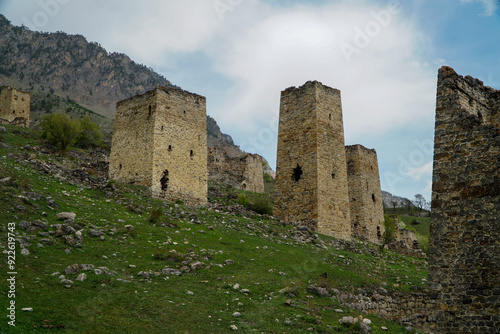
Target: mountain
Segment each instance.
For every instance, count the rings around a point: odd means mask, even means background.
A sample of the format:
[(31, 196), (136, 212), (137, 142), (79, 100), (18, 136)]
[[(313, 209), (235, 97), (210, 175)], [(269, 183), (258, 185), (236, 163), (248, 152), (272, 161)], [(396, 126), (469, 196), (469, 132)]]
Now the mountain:
[(4, 16), (0, 15), (0, 82), (15, 87), (28, 91), (50, 91), (64, 98), (68, 98), (87, 108), (110, 118), (114, 118), (116, 102), (134, 95), (150, 90), (158, 84), (169, 87), (173, 86), (171, 82), (148, 67), (134, 62), (128, 56), (118, 53), (109, 53), (97, 43), (89, 42), (81, 35), (70, 35), (62, 32), (52, 33), (43, 33), (31, 31), (25, 27), (13, 26)]
[(407, 198), (403, 197), (396, 196), (386, 191), (382, 191), (382, 198), (383, 204), (385, 208), (391, 208), (395, 207), (399, 208), (406, 207), (409, 205), (413, 205), (411, 200)]
[[(109, 53), (97, 43), (89, 42), (82, 35), (72, 35), (61, 32), (51, 33), (34, 32), (25, 27), (14, 26), (0, 13), (0, 86), (7, 85), (31, 92), (31, 124), (37, 124), (45, 114), (63, 111), (75, 119), (87, 114), (106, 131), (111, 133), (111, 124), (116, 111), (116, 103), (121, 100), (151, 90), (158, 84), (168, 87), (176, 87), (170, 81), (146, 66), (136, 63), (126, 55), (117, 53)], [(223, 134), (213, 117), (207, 116), (208, 147), (218, 146), (226, 150), (230, 156), (239, 156), (245, 153), (232, 141), (231, 135)]]

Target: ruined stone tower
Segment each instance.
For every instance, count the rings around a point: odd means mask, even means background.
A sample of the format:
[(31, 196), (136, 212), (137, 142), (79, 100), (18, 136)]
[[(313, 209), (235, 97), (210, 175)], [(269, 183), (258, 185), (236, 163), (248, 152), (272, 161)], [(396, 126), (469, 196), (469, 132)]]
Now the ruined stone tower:
[(207, 141), (206, 118), (206, 98), (201, 96), (175, 88), (167, 88), (159, 86), (144, 94), (135, 96), (118, 103), (110, 159), (109, 174), (110, 178), (122, 183), (133, 183), (146, 186), (150, 189), (153, 196), (170, 200), (180, 199), (190, 205), (204, 205), (207, 201)]
[(368, 149), (361, 145), (354, 145), (350, 146), (346, 146), (347, 170), (347, 174), (349, 191), (350, 211), (351, 225), (353, 235), (359, 238), (365, 239), (374, 243), (380, 243), (382, 235), (384, 232), (384, 216), (377, 155), (376, 151), (372, 149)]
[(343, 123), (340, 91), (326, 86), (316, 81), (311, 81), (298, 88), (292, 86), (281, 93), (281, 99), (278, 140), (275, 209), (275, 215), (286, 221), (304, 222), (318, 232), (346, 240), (351, 239), (351, 233)]
[(208, 149), (208, 163), (209, 179), (228, 184), (236, 188), (260, 193), (264, 193), (264, 187), (262, 157), (256, 154), (250, 154), (248, 153), (240, 157), (230, 157), (224, 149), (215, 146)]
[(431, 225), (431, 235), (429, 253), (429, 287), (437, 293), (439, 307), (436, 333), (497, 333), (500, 326), (500, 91), (483, 86), (482, 82), (469, 76), (463, 77), (456, 74), (454, 70), (448, 67), (444, 67), (439, 70), (436, 112)]
[(19, 90), (5, 85), (1, 90), (0, 97), (0, 124), (7, 124), (25, 127), (29, 127), (30, 111), (30, 93)]

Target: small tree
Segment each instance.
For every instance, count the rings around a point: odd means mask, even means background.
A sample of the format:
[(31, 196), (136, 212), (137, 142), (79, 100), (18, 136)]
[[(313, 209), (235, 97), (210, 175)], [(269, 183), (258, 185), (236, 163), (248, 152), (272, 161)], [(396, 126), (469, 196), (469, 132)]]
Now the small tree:
[(412, 201), (406, 198), (404, 198), (404, 204), (408, 211), (408, 215), (412, 214), (411, 213), (411, 209), (413, 205)]
[(79, 123), (74, 121), (68, 116), (66, 114), (54, 113), (44, 117), (41, 126), (43, 130), (43, 136), (50, 142), (54, 145), (60, 145), (61, 149), (64, 150), (74, 141), (79, 134), (80, 130)]
[(394, 223), (394, 219), (388, 215), (385, 215), (384, 220), (384, 228), (385, 230), (382, 236), (382, 243), (379, 248), (379, 252), (382, 254), (384, 252), (385, 246), (390, 244), (394, 239), (396, 235), (396, 228)]
[(419, 216), (421, 216), (421, 212), (423, 208), (427, 205), (427, 202), (423, 196), (424, 195), (418, 194), (415, 195), (415, 199), (413, 202), (415, 206), (419, 208)]
[(395, 213), (396, 207), (398, 203), (398, 202), (393, 200), (391, 203), (392, 204), (394, 213)]
[(80, 132), (76, 139), (77, 146), (83, 148), (96, 147), (101, 145), (104, 136), (100, 128), (96, 123), (92, 122), (89, 116), (85, 115), (79, 120)]

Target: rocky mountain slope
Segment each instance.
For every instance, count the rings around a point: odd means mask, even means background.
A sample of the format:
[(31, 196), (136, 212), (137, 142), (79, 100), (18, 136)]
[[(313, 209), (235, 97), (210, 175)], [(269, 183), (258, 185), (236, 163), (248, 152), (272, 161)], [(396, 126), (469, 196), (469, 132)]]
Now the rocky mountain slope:
[(25, 27), (13, 26), (4, 16), (0, 15), (0, 83), (7, 84), (28, 91), (47, 91), (51, 90), (61, 97), (68, 97), (85, 107), (111, 118), (114, 116), (116, 102), (126, 98), (151, 89), (158, 84), (165, 86), (172, 86), (171, 82), (148, 67), (134, 62), (127, 55), (116, 53), (109, 53), (97, 43), (88, 42), (82, 35), (70, 35), (62, 32), (52, 33), (43, 33), (31, 31)]
[(413, 205), (411, 200), (407, 198), (394, 195), (386, 191), (382, 191), (382, 198), (383, 204), (385, 208), (391, 208), (395, 207), (399, 208), (406, 207), (409, 205)]

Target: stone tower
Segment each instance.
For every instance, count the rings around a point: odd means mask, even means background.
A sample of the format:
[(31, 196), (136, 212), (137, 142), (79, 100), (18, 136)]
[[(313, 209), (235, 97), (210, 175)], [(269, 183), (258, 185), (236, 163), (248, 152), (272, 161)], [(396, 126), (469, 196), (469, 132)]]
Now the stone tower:
[(180, 89), (157, 86), (155, 89), (143, 94), (118, 102), (110, 159), (109, 174), (110, 178), (122, 183), (132, 183), (148, 186), (153, 196), (170, 200), (180, 199), (190, 205), (204, 205), (207, 201), (207, 141), (206, 118), (206, 98)]
[(437, 333), (497, 333), (500, 326), (500, 91), (484, 86), (482, 82), (469, 76), (461, 77), (448, 67), (443, 67), (439, 70), (436, 111), (430, 247), (429, 252), (429, 287), (438, 294), (439, 309), (437, 319)]
[(311, 81), (298, 88), (292, 86), (281, 93), (278, 141), (276, 182), (275, 215), (284, 220), (305, 223), (318, 232), (347, 240), (351, 240), (351, 233), (343, 123), (340, 91), (326, 86), (316, 81)]
[(347, 168), (347, 173), (349, 192), (351, 226), (353, 235), (367, 240), (374, 243), (380, 243), (382, 235), (384, 232), (384, 216), (380, 181), (377, 154), (374, 149), (368, 149), (361, 145), (354, 145), (350, 146), (346, 146)]
[(1, 90), (0, 97), (0, 124), (7, 124), (25, 127), (29, 127), (30, 111), (30, 93), (19, 90), (5, 85)]

